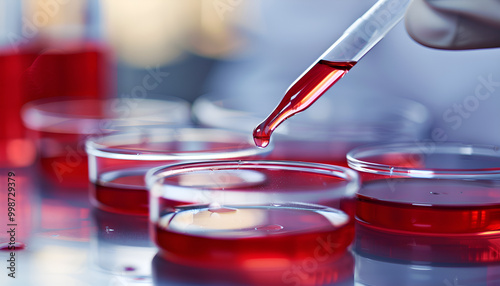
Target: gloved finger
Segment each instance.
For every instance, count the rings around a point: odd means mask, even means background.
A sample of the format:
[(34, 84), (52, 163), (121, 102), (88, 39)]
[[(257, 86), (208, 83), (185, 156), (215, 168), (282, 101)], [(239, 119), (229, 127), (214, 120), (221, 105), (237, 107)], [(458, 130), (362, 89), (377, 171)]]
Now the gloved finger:
[[(478, 21), (480, 17), (476, 14), (472, 17), (470, 11), (466, 12), (463, 10), (466, 6), (462, 5), (461, 8), (448, 3), (453, 1), (462, 2), (466, 2), (466, 0), (414, 0), (410, 5), (406, 14), (405, 21), (407, 31), (411, 37), (421, 44), (429, 47), (443, 49), (474, 49), (483, 48), (500, 47), (500, 28), (493, 19)], [(473, 0), (476, 1), (485, 1), (496, 2), (496, 0)], [(436, 6), (439, 1), (440, 5)]]
[(483, 23), (489, 26), (496, 26), (500, 29), (500, 0), (426, 0), (430, 7), (436, 10), (447, 13), (460, 15), (468, 19)]

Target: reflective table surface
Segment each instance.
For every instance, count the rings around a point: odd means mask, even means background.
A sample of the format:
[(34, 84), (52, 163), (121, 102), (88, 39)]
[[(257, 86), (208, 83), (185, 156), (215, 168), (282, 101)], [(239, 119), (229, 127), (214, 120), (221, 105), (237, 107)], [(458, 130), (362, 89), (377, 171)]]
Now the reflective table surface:
[[(91, 207), (88, 197), (88, 189), (68, 188), (58, 188), (45, 183), (32, 169), (4, 169), (0, 175), (3, 182), (0, 203), (0, 241), (4, 250), (0, 252), (0, 285), (34, 285), (38, 286), (69, 285), (285, 285), (366, 285), (374, 286), (401, 285), (439, 285), (443, 286), (488, 285), (500, 285), (500, 237), (466, 239), (452, 242), (444, 240), (385, 234), (358, 226), (355, 241), (350, 251), (336, 261), (325, 264), (321, 263), (321, 254), (327, 249), (326, 242), (318, 242), (318, 255), (284, 269), (268, 268), (232, 270), (195, 268), (166, 261), (157, 255), (157, 249), (149, 239), (147, 217), (122, 215), (105, 212)], [(11, 236), (15, 237), (17, 250), (13, 253), (8, 249)], [(8, 189), (9, 177), (15, 178), (15, 189)], [(9, 199), (8, 193), (15, 193), (15, 201)], [(15, 176), (9, 176), (9, 172), (13, 172)]]

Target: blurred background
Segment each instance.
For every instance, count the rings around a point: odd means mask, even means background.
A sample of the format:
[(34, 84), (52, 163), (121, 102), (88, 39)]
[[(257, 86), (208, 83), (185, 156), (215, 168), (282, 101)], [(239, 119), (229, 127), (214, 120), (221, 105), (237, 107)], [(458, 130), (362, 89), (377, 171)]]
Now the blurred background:
[[(146, 285), (155, 269), (162, 276), (165, 262), (153, 257), (156, 251), (147, 237), (145, 219), (124, 218), (92, 208), (88, 200), (88, 177), (84, 145), (87, 135), (105, 135), (117, 120), (124, 125), (154, 119), (154, 124), (199, 125), (240, 130), (250, 135), (254, 127), (268, 115), (277, 104), (290, 84), (339, 38), (345, 29), (374, 4), (376, 0), (146, 0), (0, 0), (0, 165), (4, 172), (0, 176), (6, 182), (8, 172), (15, 171), (18, 188), (16, 216), (20, 222), (16, 239), (27, 244), (27, 250), (18, 252), (21, 285)], [(273, 138), (275, 147), (269, 158), (300, 160), (344, 164), (346, 151), (361, 144), (385, 141), (418, 141), (425, 147), (441, 141), (500, 145), (500, 50), (448, 51), (429, 49), (414, 42), (406, 33), (403, 23), (399, 24), (312, 107), (281, 125)], [(94, 109), (92, 101), (75, 105), (47, 106), (55, 102), (66, 102), (61, 98), (118, 99), (122, 105), (107, 104)], [(193, 285), (191, 272), (169, 266), (165, 276), (179, 276)], [(2, 217), (0, 243), (6, 240), (6, 215)], [(354, 272), (353, 257), (347, 256), (348, 274), (351, 280)], [(439, 276), (436, 281), (454, 281), (454, 276)], [(0, 212), (7, 215), (7, 204), (0, 204)], [(395, 271), (391, 267), (383, 277), (392, 277)], [(121, 274), (110, 279), (102, 273)], [(31, 167), (41, 162), (41, 171)], [(146, 100), (162, 100), (165, 105)]]
[[(375, 0), (318, 0), (313, 2), (296, 0), (251, 1), (237, 0), (149, 0), (140, 2), (131, 0), (26, 0), (20, 1), (0, 0), (0, 139), (2, 162), (10, 161), (9, 165), (26, 165), (35, 157), (30, 142), (26, 142), (20, 111), (23, 105), (35, 99), (59, 96), (162, 99), (165, 95), (179, 97), (195, 104), (194, 119), (208, 125), (219, 125), (237, 110), (245, 123), (227, 127), (249, 130), (274, 108), (289, 85), (362, 14), (373, 4)], [(385, 126), (411, 120), (411, 125), (403, 124), (401, 128), (412, 129), (411, 139), (438, 141), (461, 141), (490, 144), (499, 143), (500, 105), (500, 51), (496, 49), (468, 51), (445, 51), (429, 49), (414, 42), (406, 33), (402, 22), (369, 53), (309, 111), (296, 116), (299, 123), (313, 120), (315, 126), (342, 126), (373, 111), (375, 117), (367, 118), (371, 123), (381, 116)], [(205, 100), (197, 105), (196, 100), (204, 96)], [(299, 132), (280, 127), (284, 132)], [(385, 118), (386, 113), (400, 115)]]

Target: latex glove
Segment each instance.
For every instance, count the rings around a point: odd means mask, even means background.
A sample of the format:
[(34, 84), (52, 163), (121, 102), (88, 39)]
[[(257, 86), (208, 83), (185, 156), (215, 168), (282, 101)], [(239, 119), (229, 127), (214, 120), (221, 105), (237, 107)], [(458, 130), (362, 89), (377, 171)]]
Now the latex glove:
[(413, 0), (408, 9), (405, 19), (406, 28), (410, 36), (419, 43), (426, 46), (442, 49), (471, 49), (500, 47), (500, 0)]

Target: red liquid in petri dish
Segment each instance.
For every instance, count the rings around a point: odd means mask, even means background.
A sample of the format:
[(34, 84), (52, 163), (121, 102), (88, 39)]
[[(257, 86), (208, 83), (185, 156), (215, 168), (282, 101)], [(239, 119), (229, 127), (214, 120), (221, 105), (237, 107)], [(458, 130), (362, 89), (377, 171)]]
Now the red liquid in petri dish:
[(145, 186), (144, 178), (147, 168), (138, 168), (136, 169), (125, 169), (102, 174), (97, 182), (91, 185), (91, 198), (95, 206), (103, 210), (116, 213), (142, 215), (148, 215), (149, 209), (149, 200), (147, 188)]
[[(241, 173), (232, 176), (231, 172), (221, 172), (218, 177), (211, 174), (202, 174), (193, 177), (189, 176), (175, 177), (168, 180), (168, 183), (175, 185), (185, 185), (192, 186), (198, 184), (208, 186), (215, 183), (214, 187), (217, 189), (224, 187), (230, 190), (238, 190), (239, 194), (234, 197), (235, 198), (242, 196), (238, 201), (245, 202), (245, 192), (252, 193), (258, 188), (274, 190), (277, 195), (285, 195), (289, 201), (313, 204), (339, 210), (346, 214), (351, 218), (354, 218), (356, 209), (356, 200), (355, 196), (345, 197), (341, 193), (333, 194), (327, 186), (334, 186), (335, 189), (343, 184), (343, 180), (326, 175), (303, 172), (298, 176), (294, 176), (290, 175), (288, 170), (259, 170), (259, 172), (248, 174), (252, 176), (246, 177)], [(182, 191), (178, 191), (174, 197), (161, 196), (157, 198), (159, 211), (163, 214), (170, 212), (176, 207), (197, 204), (195, 200), (200, 198), (215, 201), (219, 198), (224, 198), (225, 193), (221, 190), (220, 192), (207, 193), (197, 188), (187, 188)], [(253, 176), (256, 174), (265, 176)], [(280, 179), (286, 177), (286, 180)]]
[(254, 129), (253, 135), (256, 146), (265, 147), (269, 144), (271, 133), (284, 121), (288, 118), (306, 109), (310, 106), (318, 99), (333, 85), (347, 73), (357, 62), (333, 62), (324, 60), (320, 60), (308, 70), (288, 89), (280, 103), (268, 117)]
[[(91, 199), (96, 207), (111, 212), (128, 214), (149, 215), (149, 194), (146, 187), (145, 176), (149, 169), (163, 165), (174, 164), (183, 162), (183, 160), (177, 160), (173, 159), (156, 161), (146, 161), (126, 159), (121, 160), (101, 158), (100, 164), (104, 165), (113, 170), (98, 175), (97, 181), (91, 185)], [(184, 154), (195, 158), (197, 153), (205, 155), (210, 152), (214, 152), (213, 158), (218, 151), (221, 155), (218, 157), (223, 157), (224, 151), (232, 152), (250, 147), (255, 148), (248, 140), (240, 143), (230, 142), (212, 142), (194, 141), (192, 139), (184, 141), (160, 142), (147, 142), (143, 144), (128, 144), (125, 146), (113, 146), (118, 149), (133, 150), (138, 152), (149, 151), (170, 154), (178, 154), (180, 159)], [(259, 158), (260, 155), (237, 157), (231, 160), (249, 160)]]
[(160, 250), (160, 255), (173, 262), (192, 266), (219, 267), (284, 267), (293, 261), (298, 261), (312, 257), (318, 256), (324, 261), (338, 258), (345, 253), (346, 249), (351, 243), (354, 236), (354, 226), (348, 215), (341, 211), (330, 208), (312, 208), (307, 205), (293, 204), (295, 205), (237, 206), (189, 206), (178, 208), (177, 212), (167, 214), (161, 217), (154, 227), (154, 238)]
[(491, 234), (500, 234), (500, 186), (478, 181), (423, 179), (389, 179), (370, 181), (365, 183), (358, 195), (356, 214), (357, 221), (371, 228), (399, 233), (419, 233), (427, 235), (450, 236), (468, 234), (486, 235)]
[[(142, 168), (130, 169), (131, 168), (105, 173), (100, 176), (98, 182), (91, 184), (91, 199), (96, 207), (110, 212), (128, 214), (145, 215), (149, 215), (149, 195), (144, 180), (145, 174), (149, 168)], [(330, 201), (323, 201), (321, 204), (340, 209), (351, 217), (354, 216), (356, 200), (352, 199), (339, 199)], [(177, 201), (160, 199), (161, 208), (171, 208), (175, 206), (191, 204), (191, 202), (185, 201)]]

